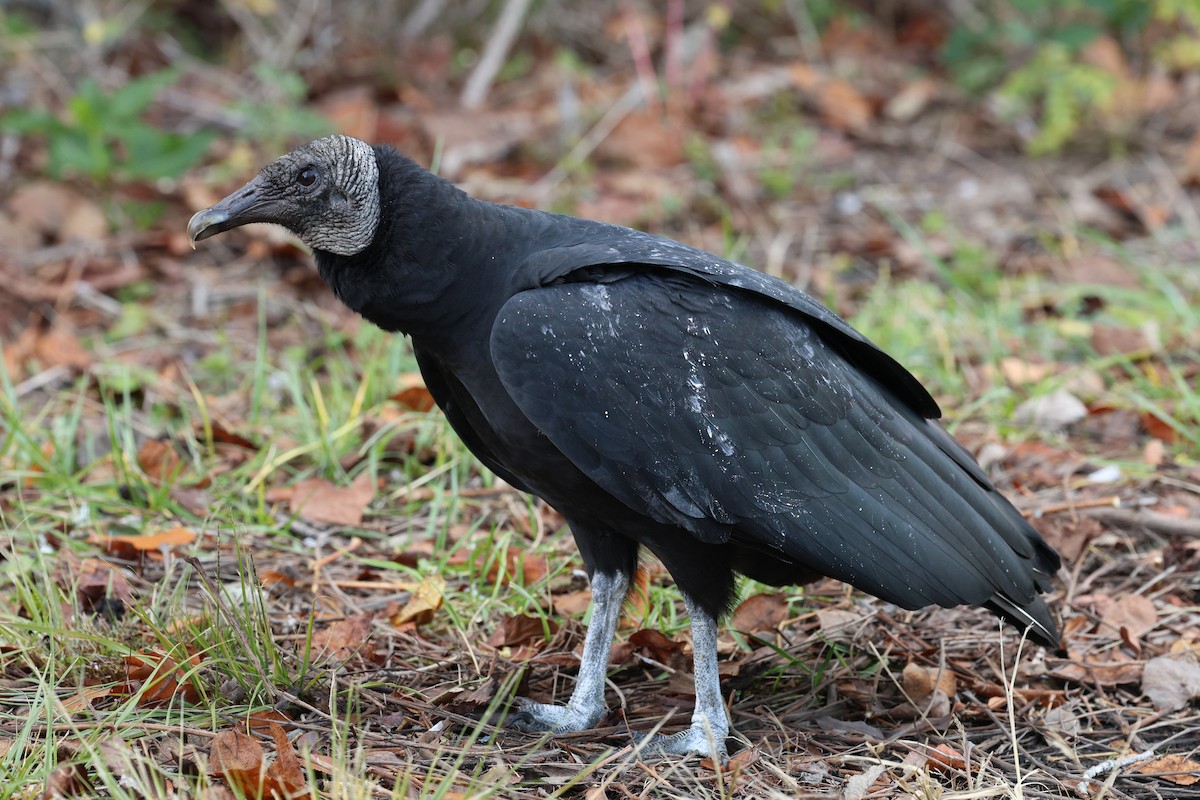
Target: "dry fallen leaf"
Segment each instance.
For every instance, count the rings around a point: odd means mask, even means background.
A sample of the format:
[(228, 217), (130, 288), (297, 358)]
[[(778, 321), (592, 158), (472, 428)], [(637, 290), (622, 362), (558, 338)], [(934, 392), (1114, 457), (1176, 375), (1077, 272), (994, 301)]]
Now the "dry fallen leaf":
[(646, 651), (652, 659), (660, 663), (667, 663), (673, 654), (682, 652), (684, 644), (671, 639), (661, 632), (653, 629), (642, 629), (632, 634), (628, 639), (635, 647)]
[(82, 371), (91, 366), (93, 360), (91, 355), (85, 350), (79, 340), (71, 330), (64, 325), (57, 324), (36, 338), (32, 352), (44, 368), (60, 366)]
[(355, 654), (371, 654), (368, 645), (373, 628), (374, 612), (368, 611), (346, 617), (314, 632), (312, 638), (312, 649), (318, 656), (337, 661), (345, 661)]
[(398, 382), (399, 388), (390, 398), (406, 409), (419, 412), (428, 412), (434, 407), (435, 403), (432, 396), (426, 387), (423, 379), (419, 373), (407, 373), (400, 376)]
[(954, 673), (949, 669), (939, 669), (920, 665), (914, 662), (910, 662), (904, 667), (902, 675), (902, 684), (904, 691), (914, 704), (921, 705), (928, 701), (935, 691), (939, 691), (947, 697), (953, 696), (958, 688)]
[(1159, 656), (1146, 662), (1142, 675), (1142, 690), (1159, 712), (1170, 712), (1185, 707), (1193, 698), (1200, 698), (1200, 665), (1190, 659)]
[(429, 622), (433, 617), (435, 612), (442, 607), (444, 601), (445, 581), (440, 576), (431, 575), (423, 578), (412, 594), (406, 605), (391, 619), (391, 623), (395, 626), (411, 625), (416, 626)]
[(1104, 611), (1101, 617), (1102, 626), (1108, 626), (1110, 633), (1118, 633), (1124, 628), (1132, 638), (1137, 639), (1153, 628), (1157, 622), (1157, 612), (1153, 602), (1145, 596), (1131, 594), (1121, 596)]
[(235, 787), (250, 798), (261, 798), (265, 771), (265, 754), (261, 745), (253, 737), (235, 730), (222, 730), (214, 736), (210, 745), (209, 768), (210, 774), (221, 777), (232, 787)]
[(1189, 786), (1200, 782), (1200, 763), (1181, 754), (1171, 754), (1161, 758), (1144, 763), (1138, 766), (1136, 771), (1142, 774), (1151, 775), (1180, 786)]
[(573, 616), (585, 612), (589, 606), (592, 598), (591, 591), (586, 589), (551, 596), (551, 600), (555, 614), (559, 616)]
[(375, 479), (368, 473), (363, 473), (349, 487), (340, 487), (323, 478), (311, 478), (295, 484), (289, 502), (290, 510), (310, 522), (347, 526), (361, 525), (365, 509), (374, 497), (376, 486)]
[(139, 449), (136, 458), (140, 469), (150, 480), (156, 483), (167, 483), (172, 481), (182, 472), (183, 466), (182, 459), (169, 442), (156, 439), (147, 439)]
[(744, 633), (751, 633), (775, 631), (788, 615), (787, 597), (780, 593), (752, 595), (744, 600), (733, 613), (730, 622), (730, 628)]
[(1015, 417), (1018, 423), (1032, 426), (1043, 432), (1054, 433), (1086, 417), (1088, 412), (1087, 407), (1076, 397), (1062, 388), (1049, 394), (1032, 398), (1020, 404), (1015, 411)]
[[(144, 651), (125, 657), (125, 681), (113, 688), (112, 695), (128, 696), (138, 695), (137, 705), (141, 707), (168, 705), (180, 701), (194, 703), (200, 700), (200, 694), (190, 681), (184, 670), (171, 656), (159, 652)], [(194, 655), (189, 658), (188, 669), (192, 670), (200, 664), (200, 656)]]
[(195, 532), (183, 527), (176, 527), (153, 534), (135, 535), (108, 535), (94, 534), (88, 537), (90, 542), (100, 545), (111, 555), (128, 560), (134, 560), (144, 553), (158, 551), (165, 548), (180, 547), (191, 543), (198, 537)]
[(512, 647), (527, 644), (546, 642), (548, 635), (553, 635), (557, 629), (557, 624), (552, 621), (530, 615), (519, 614), (507, 616), (502, 623), (498, 625), (485, 642), (493, 648)]
[(943, 743), (926, 750), (929, 766), (933, 771), (946, 772), (953, 770), (966, 770), (966, 759), (962, 753), (949, 745)]

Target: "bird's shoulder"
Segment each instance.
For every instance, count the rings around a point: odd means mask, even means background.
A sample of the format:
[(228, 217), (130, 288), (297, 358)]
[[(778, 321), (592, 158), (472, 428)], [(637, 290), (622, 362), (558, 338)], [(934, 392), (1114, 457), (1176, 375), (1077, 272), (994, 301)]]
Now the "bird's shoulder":
[(700, 285), (731, 290), (739, 296), (756, 296), (793, 312), (853, 364), (882, 383), (925, 418), (940, 418), (940, 408), (922, 384), (905, 368), (829, 308), (795, 286), (744, 265), (667, 238), (609, 224), (531, 211), (530, 223), (540, 228), (541, 246), (529, 253), (512, 274), (512, 293), (565, 282), (610, 283), (647, 271)]

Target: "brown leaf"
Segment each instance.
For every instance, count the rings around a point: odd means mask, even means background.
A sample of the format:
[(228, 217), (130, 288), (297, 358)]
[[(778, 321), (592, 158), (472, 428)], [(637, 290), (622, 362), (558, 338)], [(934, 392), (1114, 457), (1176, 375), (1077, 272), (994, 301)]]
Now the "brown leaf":
[(1009, 357), (1002, 358), (998, 367), (1006, 382), (1013, 386), (1023, 386), (1039, 382), (1055, 372), (1056, 365), (1052, 363), (1031, 362), (1025, 358)]
[(142, 553), (183, 546), (192, 543), (198, 537), (195, 532), (183, 527), (175, 527), (153, 534), (135, 535), (107, 535), (93, 534), (87, 538), (91, 542), (100, 545), (109, 553), (119, 558), (134, 560)]
[[(112, 694), (123, 696), (138, 694), (138, 707), (151, 707), (172, 704), (181, 699), (187, 702), (199, 702), (200, 695), (178, 663), (171, 657), (162, 653), (145, 651), (125, 657), (125, 681), (113, 688)], [(189, 669), (193, 669), (201, 663), (199, 656), (192, 655), (189, 660)]]
[[(523, 585), (529, 586), (545, 577), (550, 569), (546, 557), (525, 551), (517, 547), (508, 547), (504, 554), (503, 562), (506, 576), (513, 576), (520, 570)], [(495, 584), (500, 576), (500, 559), (494, 559), (487, 575), (487, 582)]]
[(213, 737), (210, 747), (209, 774), (221, 777), (231, 786), (251, 798), (263, 798), (263, 784), (266, 772), (265, 755), (263, 748), (253, 737), (235, 730), (228, 729), (219, 732)]
[(643, 629), (633, 633), (628, 640), (637, 648), (647, 651), (651, 658), (660, 663), (667, 663), (672, 655), (682, 652), (685, 644), (672, 640), (659, 631), (651, 629)]
[(219, 422), (213, 421), (211, 425), (212, 438), (215, 443), (230, 445), (243, 448), (249, 450), (259, 450), (258, 445), (247, 438), (235, 432), (231, 431)]
[(61, 702), (62, 706), (68, 713), (73, 714), (92, 709), (94, 701), (101, 699), (113, 693), (113, 685), (87, 687), (65, 698)]
[(44, 368), (60, 366), (82, 371), (90, 367), (93, 361), (92, 356), (85, 350), (77, 337), (66, 325), (57, 324), (36, 338), (32, 352)]
[(357, 654), (370, 654), (368, 645), (373, 629), (374, 612), (369, 611), (346, 617), (314, 632), (312, 638), (312, 648), (319, 656), (338, 661), (345, 661)]
[(592, 595), (590, 590), (585, 589), (551, 596), (551, 600), (555, 614), (561, 616), (573, 616), (585, 612), (591, 603)]
[[(519, 614), (507, 616), (486, 640), (486, 644), (495, 648), (545, 642), (549, 636), (557, 631), (557, 624), (552, 621), (530, 615)], [(548, 624), (547, 628), (544, 622)]]
[(1176, 430), (1172, 425), (1160, 416), (1150, 411), (1144, 411), (1140, 416), (1140, 420), (1142, 427), (1148, 435), (1169, 443), (1174, 442), (1176, 438)]
[(91, 612), (114, 600), (126, 605), (134, 602), (134, 594), (124, 574), (114, 566), (98, 558), (80, 559), (68, 549), (59, 550), (59, 558), (55, 579), (64, 590), (77, 592), (82, 609)]
[(95, 791), (88, 778), (83, 763), (66, 763), (55, 767), (46, 778), (43, 786), (42, 793), (38, 796), (46, 800), (55, 800), (59, 798), (92, 797), (96, 796)]
[(923, 78), (910, 82), (884, 104), (883, 114), (890, 119), (900, 122), (908, 122), (920, 115), (936, 95), (939, 86), (938, 82), (930, 78)]
[(1129, 594), (1120, 597), (1101, 615), (1102, 626), (1108, 626), (1112, 632), (1128, 631), (1130, 636), (1135, 639), (1140, 638), (1157, 624), (1157, 612), (1152, 600), (1141, 595)]
[(268, 727), (275, 744), (276, 757), (267, 770), (265, 788), (270, 796), (286, 798), (296, 797), (305, 792), (306, 786), (304, 771), (295, 751), (284, 730), (278, 723), (270, 722)]
[(156, 439), (147, 439), (139, 449), (136, 457), (139, 467), (148, 478), (157, 483), (166, 483), (171, 482), (183, 471), (183, 461), (172, 445), (168, 442)]
[(431, 575), (423, 578), (402, 610), (392, 617), (391, 622), (394, 626), (412, 625), (417, 626), (429, 622), (444, 602), (445, 581), (440, 576)]
[(865, 132), (872, 122), (874, 111), (870, 102), (862, 96), (854, 85), (840, 78), (834, 78), (826, 81), (817, 91), (817, 102), (823, 117), (833, 127), (857, 133)]
[(745, 633), (751, 633), (776, 631), (788, 615), (787, 597), (779, 593), (752, 595), (744, 600), (732, 614), (730, 625), (733, 629)]
[(400, 387), (390, 398), (408, 410), (420, 412), (427, 412), (434, 408), (435, 402), (419, 373), (407, 373), (400, 376), (398, 382)]
[(902, 685), (905, 693), (915, 705), (923, 705), (931, 698), (935, 691), (939, 691), (947, 697), (952, 697), (958, 689), (954, 673), (949, 669), (940, 669), (923, 666), (911, 661), (904, 668), (902, 675)]
[(605, 159), (631, 164), (644, 170), (663, 170), (678, 166), (687, 159), (684, 151), (685, 133), (682, 121), (652, 108), (627, 114), (607, 138), (597, 148), (597, 154)]
[(346, 526), (361, 526), (365, 509), (374, 497), (376, 488), (375, 479), (368, 473), (363, 473), (349, 487), (340, 487), (323, 478), (313, 478), (302, 481), (294, 485), (290, 503), (290, 510), (310, 522)]
[(1101, 324), (1097, 323), (1092, 326), (1091, 345), (1099, 356), (1109, 356), (1121, 354), (1143, 353), (1151, 351), (1151, 344), (1144, 331), (1134, 328)]
[(948, 772), (954, 770), (962, 771), (966, 769), (966, 760), (964, 755), (955, 748), (943, 743), (931, 748), (927, 748), (928, 764), (932, 770), (940, 772)]
[(1200, 763), (1181, 754), (1171, 754), (1139, 765), (1136, 771), (1142, 774), (1154, 776), (1177, 785), (1190, 786), (1200, 781)]
[(822, 608), (817, 611), (817, 617), (822, 635), (831, 641), (840, 642), (850, 641), (855, 635), (855, 627), (863, 623), (863, 614), (848, 609), (836, 608)]
[(1087, 657), (1084, 652), (1069, 648), (1070, 660), (1055, 668), (1051, 673), (1054, 677), (1075, 682), (1108, 686), (1113, 686), (1140, 683), (1143, 673), (1143, 662), (1131, 659), (1117, 651), (1110, 651), (1105, 659), (1098, 656)]

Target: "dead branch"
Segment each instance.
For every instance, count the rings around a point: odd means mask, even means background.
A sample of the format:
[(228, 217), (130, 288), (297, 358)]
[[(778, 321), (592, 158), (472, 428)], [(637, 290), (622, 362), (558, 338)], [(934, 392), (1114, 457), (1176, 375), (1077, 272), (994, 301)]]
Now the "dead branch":
[(507, 0), (494, 29), (489, 37), (480, 60), (466, 82), (460, 100), (463, 107), (472, 110), (480, 108), (520, 29), (531, 0)]
[(1148, 510), (1137, 510), (1121, 508), (1104, 507), (1089, 509), (1084, 513), (1111, 527), (1117, 527), (1125, 529), (1143, 529), (1170, 536), (1179, 536), (1200, 537), (1200, 519), (1176, 517)]

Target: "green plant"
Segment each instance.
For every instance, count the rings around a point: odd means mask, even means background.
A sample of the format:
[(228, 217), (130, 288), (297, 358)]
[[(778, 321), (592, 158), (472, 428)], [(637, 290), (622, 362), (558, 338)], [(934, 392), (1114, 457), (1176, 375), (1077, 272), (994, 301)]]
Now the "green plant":
[(1128, 78), (1110, 64), (1099, 64), (1088, 49), (1104, 37), (1114, 43), (1126, 61), (1168, 69), (1183, 69), (1200, 62), (1200, 48), (1195, 47), (1196, 29), (1200, 24), (1200, 0), (1059, 0), (1049, 3), (1038, 0), (989, 0), (955, 21), (940, 52), (940, 60), (956, 83), (974, 93), (996, 91), (1008, 114), (1032, 118), (1038, 127), (1027, 140), (1027, 150), (1034, 155), (1057, 151), (1081, 133), (1104, 121), (1119, 83)]
[(130, 81), (116, 90), (105, 91), (92, 79), (86, 79), (66, 104), (65, 112), (60, 116), (46, 110), (19, 109), (8, 112), (0, 121), (0, 126), (9, 131), (45, 137), (48, 143), (48, 172), (55, 178), (78, 174), (100, 184), (178, 177), (199, 161), (207, 151), (214, 135), (208, 132), (181, 134), (165, 130), (144, 119), (144, 114), (161, 91), (177, 81), (178, 71), (163, 70)]

